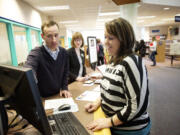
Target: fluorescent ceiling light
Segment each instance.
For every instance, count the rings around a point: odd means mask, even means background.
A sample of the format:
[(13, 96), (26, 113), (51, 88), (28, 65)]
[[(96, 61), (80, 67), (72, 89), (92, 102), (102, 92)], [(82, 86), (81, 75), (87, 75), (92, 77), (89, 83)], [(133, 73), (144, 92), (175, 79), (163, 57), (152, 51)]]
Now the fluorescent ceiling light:
[(58, 22), (64, 24), (74, 23), (78, 23), (80, 21), (74, 20), (70, 20), (68, 21), (64, 21)]
[(96, 26), (96, 29), (105, 29), (105, 27), (101, 26)]
[(154, 25), (165, 24), (165, 22), (156, 22), (152, 23), (152, 25)]
[(139, 16), (138, 19), (146, 19), (155, 18), (157, 16)]
[(55, 10), (65, 10), (70, 9), (69, 5), (65, 5), (61, 6), (52, 6), (42, 7), (37, 8), (44, 11)]
[(143, 25), (146, 27), (154, 26), (151, 24), (147, 24), (149, 25)]
[(100, 27), (105, 27), (105, 25), (103, 24), (96, 24), (96, 28), (97, 26)]
[(104, 28), (98, 27), (95, 28), (98, 30), (104, 30)]
[(174, 18), (165, 18), (167, 19), (162, 19), (162, 21), (174, 21), (176, 19)]
[(140, 23), (144, 22), (144, 20), (139, 20), (136, 22)]
[(166, 7), (167, 8), (162, 8), (165, 10), (170, 10), (170, 8)]
[(96, 24), (103, 25), (106, 23), (103, 21), (101, 22), (96, 22)]
[(138, 3), (137, 8), (141, 7), (140, 3), (139, 5)]
[(98, 19), (95, 21), (100, 22), (104, 22), (109, 21), (114, 19), (111, 18), (107, 18), (109, 19)]
[(107, 20), (105, 19), (98, 19), (95, 21), (99, 22), (103, 22)]
[(146, 27), (159, 25), (164, 24), (166, 24), (166, 22), (155, 22), (147, 25), (143, 25)]
[(80, 25), (65, 25), (65, 27), (80, 27)]
[(72, 30), (77, 31), (83, 29), (79, 27), (75, 27), (77, 28), (67, 28), (68, 30)]
[(99, 16), (103, 16), (116, 15), (120, 15), (120, 12), (105, 12), (103, 13), (99, 13)]

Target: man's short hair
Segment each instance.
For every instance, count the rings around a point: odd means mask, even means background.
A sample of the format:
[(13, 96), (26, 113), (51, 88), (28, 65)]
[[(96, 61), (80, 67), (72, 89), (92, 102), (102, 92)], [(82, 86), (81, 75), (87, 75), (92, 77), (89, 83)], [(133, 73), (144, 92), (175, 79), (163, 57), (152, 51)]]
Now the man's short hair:
[(56, 21), (49, 20), (51, 21), (48, 21), (44, 23), (43, 24), (41, 27), (42, 32), (44, 35), (44, 28), (46, 27), (50, 27), (56, 25), (58, 28), (59, 30), (59, 26), (58, 23), (54, 22)]

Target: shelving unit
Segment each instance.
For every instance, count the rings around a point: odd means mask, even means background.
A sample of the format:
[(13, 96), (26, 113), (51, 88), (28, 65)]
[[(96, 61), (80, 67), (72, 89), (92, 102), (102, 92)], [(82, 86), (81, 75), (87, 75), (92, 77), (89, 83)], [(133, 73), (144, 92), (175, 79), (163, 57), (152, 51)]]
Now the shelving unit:
[(165, 45), (165, 53), (166, 57), (170, 58), (171, 60), (171, 66), (173, 64), (173, 60), (176, 59), (176, 60), (180, 60), (180, 40), (175, 40), (177, 41), (173, 40), (175, 41), (171, 40), (166, 40)]
[(166, 40), (165, 43), (165, 56), (169, 56), (170, 54), (170, 45), (174, 42), (171, 40)]

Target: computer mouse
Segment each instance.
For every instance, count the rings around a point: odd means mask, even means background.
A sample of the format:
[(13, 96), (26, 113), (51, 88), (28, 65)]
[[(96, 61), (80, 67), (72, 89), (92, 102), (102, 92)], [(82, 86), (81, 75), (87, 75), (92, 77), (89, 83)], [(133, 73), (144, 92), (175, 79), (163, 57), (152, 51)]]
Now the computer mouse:
[(67, 104), (62, 104), (62, 105), (58, 107), (58, 111), (60, 111), (69, 110), (71, 107), (71, 105)]

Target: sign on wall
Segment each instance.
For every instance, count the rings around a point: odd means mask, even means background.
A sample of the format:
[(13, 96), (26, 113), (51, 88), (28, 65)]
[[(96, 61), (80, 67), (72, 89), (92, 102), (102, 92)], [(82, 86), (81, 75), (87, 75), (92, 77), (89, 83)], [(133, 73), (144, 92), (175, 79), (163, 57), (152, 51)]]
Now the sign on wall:
[(180, 16), (175, 16), (175, 22), (180, 22)]

